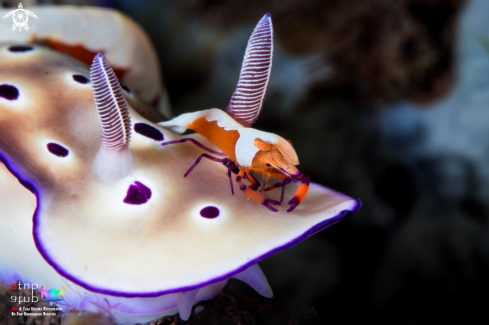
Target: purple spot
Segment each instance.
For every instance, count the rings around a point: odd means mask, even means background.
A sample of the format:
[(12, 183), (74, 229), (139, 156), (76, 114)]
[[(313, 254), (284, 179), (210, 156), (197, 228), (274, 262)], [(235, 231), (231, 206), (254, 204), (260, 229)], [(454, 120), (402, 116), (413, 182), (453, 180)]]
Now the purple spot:
[(145, 203), (151, 198), (152, 194), (151, 189), (146, 186), (137, 180), (134, 184), (130, 185), (129, 190), (128, 188), (127, 194), (123, 202), (129, 204), (136, 205), (140, 205)]
[(220, 212), (218, 208), (213, 206), (207, 206), (200, 211), (201, 216), (205, 218), (212, 219), (218, 217)]
[(69, 150), (62, 146), (58, 144), (54, 143), (48, 143), (47, 146), (48, 150), (53, 154), (59, 157), (65, 157), (68, 155), (69, 151)]
[(134, 126), (134, 130), (138, 133), (142, 135), (152, 139), (156, 141), (162, 141), (164, 138), (163, 134), (157, 129), (150, 125), (143, 123), (136, 123)]
[(76, 74), (72, 76), (74, 80), (82, 84), (88, 84), (90, 82), (88, 78), (82, 75)]
[(25, 52), (32, 51), (34, 48), (32, 46), (24, 45), (19, 45), (15, 46), (11, 46), (9, 47), (9, 51), (14, 52)]
[(2, 97), (8, 100), (15, 100), (18, 98), (19, 94), (19, 92), (17, 88), (11, 85), (5, 84), (1, 85), (0, 86), (0, 97)]

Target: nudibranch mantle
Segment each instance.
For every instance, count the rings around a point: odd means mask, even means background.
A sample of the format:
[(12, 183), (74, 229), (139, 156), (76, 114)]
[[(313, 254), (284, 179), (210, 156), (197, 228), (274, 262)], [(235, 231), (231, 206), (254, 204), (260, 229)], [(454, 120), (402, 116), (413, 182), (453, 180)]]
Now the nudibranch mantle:
[[(65, 304), (79, 309), (96, 311), (107, 303), (119, 323), (143, 322), (179, 312), (183, 319), (188, 319), (193, 303), (211, 298), (217, 294), (231, 276), (243, 280), (264, 296), (271, 297), (271, 290), (257, 262), (277, 252), (295, 245), (309, 236), (339, 221), (349, 212), (356, 212), (360, 207), (360, 201), (316, 184), (311, 184), (307, 198), (291, 213), (274, 213), (251, 201), (240, 191), (230, 198), (225, 165), (204, 161), (192, 175), (183, 181), (182, 176), (203, 150), (194, 145), (162, 146), (162, 142), (182, 139), (182, 137), (141, 116), (146, 111), (128, 93), (124, 93), (133, 131), (127, 150), (132, 158), (131, 170), (121, 178), (109, 183), (101, 181), (94, 168), (95, 158), (101, 147), (101, 126), (93, 96), (87, 67), (75, 60), (39, 46), (30, 45), (32, 50), (20, 54), (10, 50), (13, 45), (4, 43), (0, 48), (0, 84), (17, 88), (18, 96), (0, 98), (0, 158), (3, 164), (0, 169), (0, 248), (0, 276), (3, 281), (21, 280), (41, 283), (48, 288), (66, 287)], [(216, 148), (199, 134), (188, 136), (211, 148)], [(144, 198), (129, 199), (142, 204), (129, 204), (127, 197), (141, 194)], [(290, 195), (295, 189), (289, 186), (285, 191)], [(202, 211), (215, 211), (209, 216)]]
[[(83, 6), (59, 5), (61, 6), (29, 6), (29, 10), (34, 11), (39, 18), (29, 22), (30, 26), (29, 31), (11, 32), (11, 19), (0, 19), (0, 43), (23, 43), (44, 42), (63, 52), (69, 53), (89, 64), (93, 55), (102, 51), (113, 67), (118, 70), (121, 81), (146, 102), (157, 104), (160, 112), (168, 116), (170, 115), (169, 104), (163, 89), (158, 59), (150, 40), (141, 27), (128, 17), (115, 10)], [(12, 9), (0, 9), (0, 17), (7, 13)]]

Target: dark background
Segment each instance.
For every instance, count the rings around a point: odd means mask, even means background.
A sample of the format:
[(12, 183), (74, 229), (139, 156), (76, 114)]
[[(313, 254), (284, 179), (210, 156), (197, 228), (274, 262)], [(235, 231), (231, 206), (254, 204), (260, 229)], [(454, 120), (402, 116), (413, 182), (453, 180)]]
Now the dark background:
[[(266, 12), (271, 12), (275, 31), (275, 51), (272, 75), (262, 113), (254, 127), (292, 140), (301, 161), (300, 169), (311, 175), (311, 180), (362, 199), (364, 205), (360, 211), (287, 251), (278, 254), (260, 263), (275, 293), (275, 299), (251, 313), (256, 323), (264, 324), (292, 324), (314, 306), (318, 315), (308, 317), (304, 324), (351, 324), (355, 323), (396, 324), (487, 323), (489, 279), (489, 229), (488, 224), (489, 192), (489, 73), (488, 35), (489, 1), (481, 0), (319, 0), (299, 1), (202, 0), (160, 1), (101, 0), (96, 4), (120, 9), (143, 26), (152, 39), (158, 52), (174, 115), (214, 107), (225, 108), (236, 86), (247, 41), (255, 25)], [(260, 301), (254, 293), (241, 288), (252, 299)]]

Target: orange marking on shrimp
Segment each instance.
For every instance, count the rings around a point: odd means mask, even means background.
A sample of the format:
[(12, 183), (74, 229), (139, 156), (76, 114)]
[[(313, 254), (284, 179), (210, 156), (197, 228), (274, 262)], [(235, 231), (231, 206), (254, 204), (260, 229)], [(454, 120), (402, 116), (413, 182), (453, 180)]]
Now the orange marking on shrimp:
[(235, 151), (236, 143), (239, 138), (239, 134), (236, 130), (231, 130), (227, 131), (222, 127), (218, 126), (217, 121), (213, 121), (209, 122), (205, 117), (202, 117), (197, 119), (186, 127), (197, 132), (206, 138), (211, 142), (217, 146), (225, 155), (235, 162), (236, 162), (236, 158)]
[(256, 138), (254, 141), (254, 146), (258, 149), (262, 151), (269, 151), (271, 148), (270, 144), (264, 141), (259, 138)]

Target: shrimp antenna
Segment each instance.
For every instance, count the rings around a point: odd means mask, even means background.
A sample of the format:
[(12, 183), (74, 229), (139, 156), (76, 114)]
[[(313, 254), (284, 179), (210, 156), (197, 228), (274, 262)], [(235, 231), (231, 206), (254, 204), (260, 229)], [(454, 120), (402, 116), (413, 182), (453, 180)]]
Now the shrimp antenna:
[(273, 53), (273, 30), (270, 13), (266, 13), (256, 26), (248, 42), (243, 62), (237, 87), (225, 111), (239, 123), (246, 127), (250, 127), (257, 119), (262, 107), (271, 72)]

